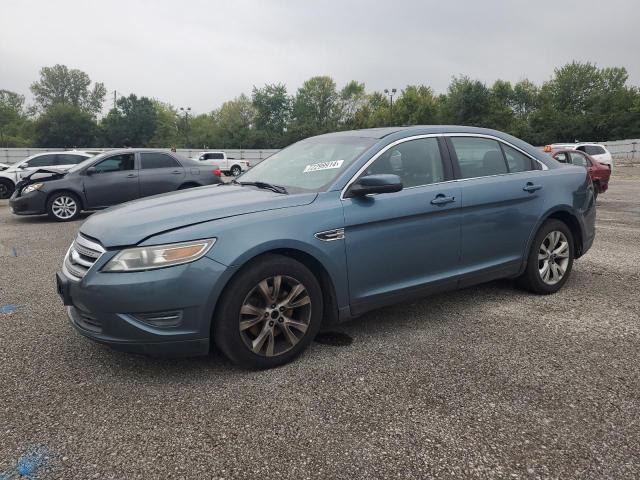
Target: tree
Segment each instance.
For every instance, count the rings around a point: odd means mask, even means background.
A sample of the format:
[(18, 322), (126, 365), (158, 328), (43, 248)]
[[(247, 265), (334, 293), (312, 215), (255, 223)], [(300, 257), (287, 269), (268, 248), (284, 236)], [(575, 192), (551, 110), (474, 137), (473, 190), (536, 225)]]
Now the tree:
[(438, 99), (434, 94), (432, 88), (422, 85), (418, 86), (410, 85), (403, 90), (394, 107), (394, 123), (405, 125), (417, 125), (434, 124), (438, 123), (439, 111), (439, 103)]
[(252, 103), (255, 110), (255, 129), (264, 146), (271, 148), (279, 148), (284, 146), (284, 137), (291, 114), (292, 100), (288, 93), (284, 84), (271, 84), (259, 89), (254, 85), (252, 95)]
[(143, 147), (148, 145), (154, 136), (156, 129), (157, 111), (153, 101), (147, 97), (139, 97), (133, 94), (126, 97), (122, 97), (117, 100), (116, 107), (111, 110), (101, 123), (104, 137), (109, 145), (118, 146), (128, 146)]
[(31, 84), (31, 90), (40, 111), (47, 111), (52, 105), (63, 104), (71, 105), (94, 116), (101, 112), (106, 90), (103, 83), (95, 83), (91, 89), (91, 80), (87, 74), (77, 69), (70, 69), (64, 65), (57, 64), (52, 67), (43, 67), (40, 72), (40, 80)]
[(85, 147), (92, 146), (96, 139), (96, 125), (94, 120), (90, 113), (83, 111), (76, 106), (65, 104), (56, 104), (48, 108), (46, 112), (40, 115), (35, 124), (35, 137), (37, 146), (42, 147)]
[(246, 95), (242, 94), (240, 96), (230, 101), (225, 102), (217, 112), (218, 126), (222, 148), (252, 148), (256, 145), (255, 140), (254, 122), (256, 111), (250, 99)]
[(196, 116), (190, 121), (190, 133), (191, 145), (201, 148), (209, 148), (209, 146), (216, 146), (221, 144), (220, 129), (218, 117), (218, 112), (213, 111), (209, 113)]
[(295, 140), (309, 136), (328, 132), (336, 129), (340, 113), (339, 97), (336, 89), (336, 85), (332, 78), (327, 76), (316, 76), (304, 82), (303, 86), (298, 89), (293, 105), (292, 128), (293, 132), (292, 136)]
[(6, 90), (0, 90), (0, 146), (7, 148), (14, 147), (28, 146), (30, 141), (30, 128), (32, 123), (26, 114), (24, 107), (25, 96)]
[(356, 128), (357, 121), (356, 117), (358, 111), (367, 103), (367, 97), (364, 83), (360, 83), (354, 80), (346, 84), (340, 92), (339, 95), (340, 107), (340, 118), (339, 122), (341, 127), (347, 129), (351, 129)]
[(491, 107), (491, 97), (490, 92), (484, 83), (477, 80), (472, 80), (465, 76), (454, 77), (448, 88), (447, 95), (443, 97), (443, 108), (442, 110), (445, 123), (464, 125), (481, 126), (487, 126), (487, 121)]
[(165, 148), (173, 146), (182, 146), (179, 134), (179, 119), (177, 111), (172, 105), (156, 100), (152, 100), (156, 115), (155, 130), (153, 135), (146, 145), (150, 147)]

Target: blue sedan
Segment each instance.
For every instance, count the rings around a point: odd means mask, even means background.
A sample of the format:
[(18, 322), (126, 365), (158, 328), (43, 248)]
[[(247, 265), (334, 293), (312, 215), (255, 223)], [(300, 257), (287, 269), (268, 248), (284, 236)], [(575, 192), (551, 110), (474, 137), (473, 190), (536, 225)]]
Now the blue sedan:
[(302, 352), (323, 324), (344, 321), (378, 307), (501, 278), (513, 278), (524, 289), (541, 295), (557, 292), (568, 281), (574, 260), (587, 252), (594, 240), (595, 208), (593, 186), (584, 168), (561, 164), (521, 140), (497, 131), (470, 127), (430, 126), (385, 128), (333, 133), (305, 139), (275, 154), (229, 184), (191, 189), (135, 201), (93, 215), (82, 225), (57, 275), (58, 288), (74, 327), (83, 335), (123, 350), (166, 355), (206, 354), (214, 343), (232, 361), (247, 368), (268, 368), (288, 362)]

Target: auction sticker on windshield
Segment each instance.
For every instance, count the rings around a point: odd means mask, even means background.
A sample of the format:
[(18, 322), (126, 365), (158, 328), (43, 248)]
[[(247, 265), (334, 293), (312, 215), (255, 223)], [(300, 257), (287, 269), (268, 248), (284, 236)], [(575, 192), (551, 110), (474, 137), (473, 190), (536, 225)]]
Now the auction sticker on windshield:
[(305, 173), (323, 170), (334, 169), (340, 168), (345, 160), (336, 160), (334, 161), (324, 162), (313, 164), (307, 165), (304, 169), (303, 173)]

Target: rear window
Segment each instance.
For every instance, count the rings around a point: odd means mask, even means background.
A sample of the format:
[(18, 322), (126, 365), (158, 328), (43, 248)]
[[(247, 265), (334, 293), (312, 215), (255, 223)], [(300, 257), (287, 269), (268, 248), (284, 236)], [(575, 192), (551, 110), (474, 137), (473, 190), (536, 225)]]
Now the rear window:
[(596, 145), (586, 145), (578, 148), (578, 150), (579, 150), (583, 151), (589, 155), (599, 155), (606, 154), (606, 152), (604, 148), (600, 146)]
[(494, 175), (504, 174), (508, 173), (507, 165), (503, 156), (499, 143), (493, 139), (470, 137), (451, 137), (451, 141), (458, 159), (461, 174), (462, 178), (471, 178)]
[(178, 167), (180, 166), (176, 160), (172, 157), (166, 154), (162, 153), (141, 153), (141, 169), (147, 169), (170, 168)]
[(62, 165), (75, 165), (91, 157), (88, 156), (68, 154), (59, 154), (57, 164)]

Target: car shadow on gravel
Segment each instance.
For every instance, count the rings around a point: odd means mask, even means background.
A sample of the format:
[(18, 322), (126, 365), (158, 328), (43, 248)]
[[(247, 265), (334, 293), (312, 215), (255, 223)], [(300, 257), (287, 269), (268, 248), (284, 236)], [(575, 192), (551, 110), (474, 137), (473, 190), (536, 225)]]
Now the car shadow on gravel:
[[(52, 219), (47, 215), (35, 215), (29, 216), (11, 215), (10, 219), (11, 223), (28, 224), (53, 224), (66, 223), (64, 222), (60, 222)], [(73, 222), (83, 221), (92, 214), (95, 212), (81, 212), (76, 219), (68, 223), (75, 223)]]

